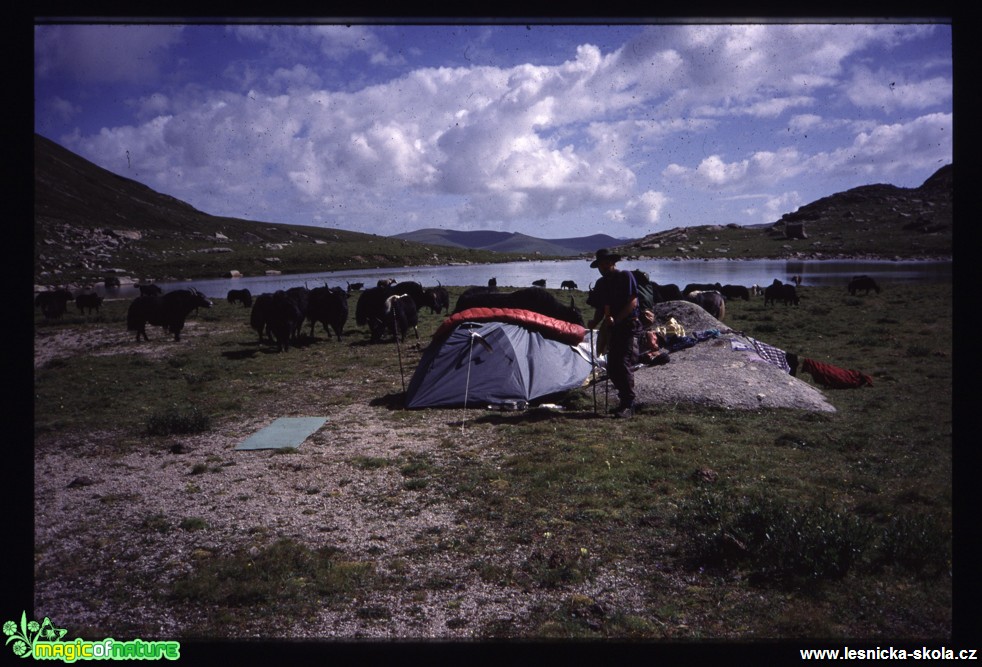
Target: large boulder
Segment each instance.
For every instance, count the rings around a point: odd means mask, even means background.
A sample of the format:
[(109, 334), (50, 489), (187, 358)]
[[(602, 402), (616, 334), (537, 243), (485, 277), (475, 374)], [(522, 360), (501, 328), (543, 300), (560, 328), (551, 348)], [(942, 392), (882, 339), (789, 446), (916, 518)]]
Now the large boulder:
[(721, 335), (698, 343), (694, 346), (671, 353), (667, 364), (641, 368), (635, 374), (635, 385), (638, 401), (644, 404), (677, 404), (684, 403), (733, 409), (787, 408), (823, 412), (835, 412), (834, 408), (819, 390), (765, 359), (755, 352), (752, 339), (732, 330), (697, 305), (682, 300), (655, 304), (656, 327), (673, 318), (683, 326), (687, 334), (711, 330), (718, 330)]

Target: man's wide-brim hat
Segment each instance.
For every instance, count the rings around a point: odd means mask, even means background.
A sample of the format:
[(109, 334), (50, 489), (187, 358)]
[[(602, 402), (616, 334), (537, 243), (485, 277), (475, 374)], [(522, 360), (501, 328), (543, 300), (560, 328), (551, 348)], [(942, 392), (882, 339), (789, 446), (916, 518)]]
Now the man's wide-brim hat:
[(617, 262), (622, 259), (621, 255), (614, 253), (607, 249), (601, 249), (596, 252), (596, 259), (591, 263), (590, 268), (596, 268), (602, 262)]

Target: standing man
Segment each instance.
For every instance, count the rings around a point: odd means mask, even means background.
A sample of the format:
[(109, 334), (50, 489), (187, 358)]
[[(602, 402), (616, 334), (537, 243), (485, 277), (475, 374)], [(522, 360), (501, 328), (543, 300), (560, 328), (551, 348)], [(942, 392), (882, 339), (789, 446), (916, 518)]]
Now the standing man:
[(593, 288), (588, 304), (596, 308), (594, 317), (587, 325), (592, 330), (602, 321), (608, 328), (607, 374), (618, 393), (619, 403), (614, 410), (614, 416), (622, 418), (632, 418), (635, 409), (634, 368), (637, 362), (639, 351), (638, 341), (642, 330), (640, 315), (637, 283), (631, 272), (618, 270), (615, 265), (622, 257), (606, 249), (596, 251), (596, 258), (590, 266), (599, 270), (601, 277)]

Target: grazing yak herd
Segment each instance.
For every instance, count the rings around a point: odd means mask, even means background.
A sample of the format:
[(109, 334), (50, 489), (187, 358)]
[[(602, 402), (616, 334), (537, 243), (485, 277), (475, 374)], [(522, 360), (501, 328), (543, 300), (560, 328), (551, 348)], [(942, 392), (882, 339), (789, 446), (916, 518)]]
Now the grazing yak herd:
[[(253, 296), (247, 288), (228, 291), (227, 302), (250, 309), (249, 322), (261, 345), (268, 343), (284, 353), (301, 341), (305, 323), (309, 322), (311, 339), (318, 323), (340, 342), (349, 316), (349, 298), (359, 291), (354, 318), (358, 326), (367, 327), (372, 344), (384, 338), (404, 342), (410, 333), (419, 341), (418, 316), (423, 307), (434, 313), (457, 313), (473, 308), (514, 308), (534, 311), (557, 319), (584, 325), (584, 318), (571, 295), (568, 306), (544, 288), (545, 280), (535, 281), (532, 287), (499, 292), (496, 278), (490, 278), (487, 287), (471, 287), (462, 292), (451, 312), (448, 290), (442, 286), (426, 287), (412, 281), (379, 280), (375, 287), (363, 289), (363, 283), (348, 283), (347, 287), (296, 287)], [(649, 280), (644, 272), (635, 269), (634, 274), (647, 303), (677, 300), (686, 300), (699, 305), (715, 318), (724, 319), (727, 299), (747, 300), (762, 293), (765, 306), (779, 303), (788, 306), (799, 304), (800, 277), (794, 276), (786, 283), (776, 279), (765, 288), (715, 284), (690, 284), (681, 289), (672, 284), (660, 285)], [(148, 341), (147, 324), (161, 327), (178, 342), (188, 316), (199, 309), (212, 307), (212, 301), (196, 289), (178, 289), (164, 293), (158, 285), (139, 284), (140, 295), (128, 305), (126, 330), (135, 332), (136, 341)], [(59, 288), (36, 292), (35, 305), (46, 319), (57, 319), (67, 312), (68, 304), (73, 301), (81, 315), (97, 314), (104, 298), (89, 290), (75, 295), (68, 289)], [(880, 287), (869, 275), (853, 276), (848, 285), (849, 295), (880, 293)], [(563, 281), (560, 290), (578, 290), (574, 281)], [(590, 304), (591, 284), (586, 302)]]

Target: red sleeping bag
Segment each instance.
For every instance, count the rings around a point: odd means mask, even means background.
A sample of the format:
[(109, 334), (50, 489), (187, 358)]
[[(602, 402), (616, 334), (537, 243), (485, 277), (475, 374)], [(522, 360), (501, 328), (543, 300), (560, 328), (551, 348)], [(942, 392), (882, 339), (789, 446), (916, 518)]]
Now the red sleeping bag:
[(802, 370), (809, 372), (814, 380), (821, 385), (832, 388), (855, 388), (873, 385), (872, 378), (868, 375), (855, 370), (841, 368), (822, 362), (805, 358), (802, 363)]
[(447, 318), (433, 335), (434, 340), (439, 340), (449, 335), (455, 327), (464, 322), (478, 322), (499, 321), (514, 324), (537, 331), (547, 338), (571, 345), (577, 345), (583, 341), (587, 332), (583, 326), (554, 318), (532, 311), (522, 309), (477, 307), (465, 310), (454, 314)]

